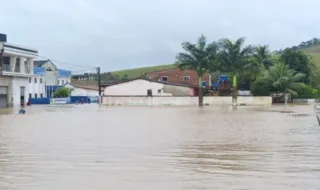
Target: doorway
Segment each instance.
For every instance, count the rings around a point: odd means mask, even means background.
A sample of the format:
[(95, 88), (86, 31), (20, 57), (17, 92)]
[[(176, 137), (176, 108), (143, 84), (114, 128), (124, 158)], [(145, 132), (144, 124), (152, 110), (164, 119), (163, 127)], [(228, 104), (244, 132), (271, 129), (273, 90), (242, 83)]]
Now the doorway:
[(4, 86), (0, 86), (0, 108), (4, 108), (8, 107), (8, 87)]
[(25, 103), (25, 87), (21, 86), (20, 89), (20, 99), (21, 105), (24, 105)]

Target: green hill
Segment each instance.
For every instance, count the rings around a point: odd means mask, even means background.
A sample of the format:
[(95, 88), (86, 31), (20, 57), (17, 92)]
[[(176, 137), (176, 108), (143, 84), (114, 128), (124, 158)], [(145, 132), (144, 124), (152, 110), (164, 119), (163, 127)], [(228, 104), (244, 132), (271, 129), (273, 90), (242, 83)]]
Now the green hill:
[[(144, 67), (133, 69), (122, 70), (110, 72), (120, 78), (126, 75), (130, 79), (139, 77), (148, 72), (157, 71), (168, 69), (175, 68), (175, 64), (168, 64), (164, 65), (160, 65), (156, 66)], [(304, 42), (302, 42), (298, 46), (288, 47), (295, 50), (301, 50), (312, 56), (313, 60), (320, 69), (320, 39), (314, 38), (308, 41)], [(274, 56), (279, 56), (279, 54), (281, 54), (283, 50), (279, 50), (275, 51), (276, 55)]]
[(166, 65), (161, 65), (148, 67), (144, 67), (133, 69), (122, 70), (116, 71), (111, 72), (112, 74), (117, 76), (119, 77), (123, 77), (125, 74), (130, 79), (139, 77), (148, 72), (164, 70), (168, 69), (175, 68), (175, 65), (173, 64), (168, 64)]
[(305, 52), (312, 57), (312, 58), (316, 65), (320, 68), (320, 44), (316, 44), (318, 45), (313, 45), (309, 47), (303, 48), (301, 48), (299, 49)]

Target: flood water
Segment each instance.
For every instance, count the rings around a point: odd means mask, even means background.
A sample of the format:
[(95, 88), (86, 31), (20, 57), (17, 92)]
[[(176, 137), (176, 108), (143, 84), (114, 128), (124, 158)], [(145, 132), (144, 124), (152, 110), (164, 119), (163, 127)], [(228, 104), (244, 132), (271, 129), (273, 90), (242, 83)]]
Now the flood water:
[(276, 107), (255, 108), (247, 107), (240, 107), (236, 109), (229, 107), (207, 107), (203, 108), (189, 107), (174, 108), (168, 107), (102, 107), (91, 105), (57, 106), (33, 106), (27, 109), (27, 114), (23, 115), (11, 114), (11, 110), (0, 110), (0, 190), (104, 190), (108, 189), (125, 190), (141, 190), (145, 189), (160, 190), (175, 190), (250, 189), (256, 190), (273, 189), (286, 190), (299, 189), (320, 189), (320, 128), (314, 115), (312, 106)]

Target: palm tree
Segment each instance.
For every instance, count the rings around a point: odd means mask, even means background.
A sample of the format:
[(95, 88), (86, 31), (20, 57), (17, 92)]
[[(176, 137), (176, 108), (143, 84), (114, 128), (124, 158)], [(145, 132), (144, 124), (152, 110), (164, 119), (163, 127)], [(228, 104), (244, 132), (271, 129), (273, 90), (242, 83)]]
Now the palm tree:
[(233, 105), (237, 105), (237, 74), (238, 74), (243, 71), (245, 67), (248, 63), (249, 59), (253, 52), (253, 47), (249, 46), (244, 46), (245, 38), (243, 37), (241, 38), (240, 38), (234, 42), (228, 39), (225, 39), (221, 40), (219, 44), (221, 48), (221, 50), (219, 53), (220, 70), (224, 72), (231, 72), (233, 76), (232, 93), (232, 99)]
[(259, 77), (264, 70), (264, 68), (263, 64), (258, 61), (253, 57), (252, 57), (248, 59), (248, 62), (243, 68), (242, 74), (245, 79), (249, 81), (249, 85), (251, 91), (252, 90), (252, 86), (254, 81)]
[(181, 69), (188, 69), (196, 71), (199, 81), (199, 85), (198, 83), (199, 89), (199, 106), (203, 106), (203, 98), (202, 79), (205, 73), (212, 69), (213, 62), (214, 62), (217, 56), (217, 51), (218, 47), (216, 43), (212, 43), (208, 44), (207, 43), (205, 36), (201, 35), (198, 39), (197, 43), (195, 44), (189, 43), (191, 42), (186, 42), (182, 43), (182, 48), (186, 51), (183, 53), (178, 53), (177, 58), (176, 56), (177, 62), (177, 67)]
[(279, 90), (284, 93), (285, 93), (285, 103), (287, 103), (287, 97), (286, 93), (293, 95), (291, 96), (296, 96), (298, 95), (297, 91), (298, 91), (305, 87), (305, 84), (301, 82), (304, 78), (306, 76), (302, 73), (299, 73), (294, 70), (290, 69), (288, 65), (285, 64), (280, 62), (271, 67), (265, 72), (263, 78), (262, 76), (263, 81), (270, 84), (275, 88)]
[(267, 45), (259, 45), (253, 48), (253, 56), (248, 59), (248, 63), (244, 67), (243, 73), (245, 78), (249, 81), (250, 90), (252, 90), (252, 85), (255, 80), (260, 76), (263, 71), (273, 65), (273, 61), (271, 55), (271, 54)]
[(260, 46), (262, 45), (258, 45), (258, 46), (254, 48), (254, 56), (253, 56), (255, 60), (259, 63), (264, 66), (265, 69), (268, 69), (271, 65), (272, 67), (272, 61), (271, 54), (269, 50), (269, 47), (266, 45)]

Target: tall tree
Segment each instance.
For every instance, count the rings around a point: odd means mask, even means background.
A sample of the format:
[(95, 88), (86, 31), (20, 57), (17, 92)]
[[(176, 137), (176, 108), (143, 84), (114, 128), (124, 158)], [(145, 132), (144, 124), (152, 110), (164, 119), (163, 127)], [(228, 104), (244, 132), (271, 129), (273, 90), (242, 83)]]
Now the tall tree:
[(250, 90), (252, 90), (253, 84), (253, 83), (260, 75), (264, 70), (270, 68), (268, 67), (272, 66), (274, 61), (272, 59), (271, 54), (267, 45), (259, 45), (253, 48), (253, 56), (248, 59), (248, 64), (246, 65), (242, 71), (242, 73), (244, 76), (244, 77), (249, 84)]
[[(294, 70), (289, 68), (289, 66), (285, 64), (280, 62), (271, 67), (265, 72), (263, 77), (262, 78), (265, 83), (270, 84), (275, 88), (281, 92), (290, 94), (293, 96), (297, 96), (298, 94), (297, 90), (298, 91), (304, 88), (305, 84), (300, 81), (306, 76), (302, 73), (297, 72)], [(285, 103), (287, 103), (287, 96), (285, 96)]]
[(260, 64), (264, 66), (267, 70), (271, 65), (272, 67), (272, 61), (271, 54), (269, 50), (269, 47), (266, 45), (258, 45), (258, 46), (254, 48), (254, 56), (253, 56), (255, 60), (256, 61)]
[(243, 37), (238, 39), (234, 42), (228, 39), (224, 39), (220, 41), (219, 45), (220, 45), (221, 50), (219, 53), (220, 70), (224, 72), (231, 72), (233, 76), (232, 89), (232, 99), (233, 105), (237, 105), (237, 74), (241, 73), (242, 71), (248, 63), (250, 56), (252, 56), (253, 52), (253, 47), (251, 46), (244, 46), (245, 38)]
[(205, 73), (210, 72), (208, 71), (212, 69), (213, 62), (216, 60), (217, 56), (217, 51), (218, 47), (216, 43), (212, 43), (208, 44), (205, 36), (201, 35), (198, 39), (197, 43), (195, 44), (189, 43), (191, 42), (186, 42), (182, 43), (182, 48), (186, 51), (182, 53), (178, 53), (176, 58), (177, 60), (177, 67), (181, 69), (186, 69), (195, 70), (197, 74), (199, 81), (198, 86), (199, 94), (198, 92), (199, 102), (199, 106), (203, 106), (203, 98), (202, 79)]
[(301, 73), (305, 74), (305, 78), (301, 79), (303, 83), (308, 83), (310, 82), (311, 72), (311, 63), (312, 63), (308, 55), (301, 51), (297, 51), (289, 49), (286, 49), (282, 54), (280, 58), (281, 62), (282, 62), (289, 66), (289, 68)]

